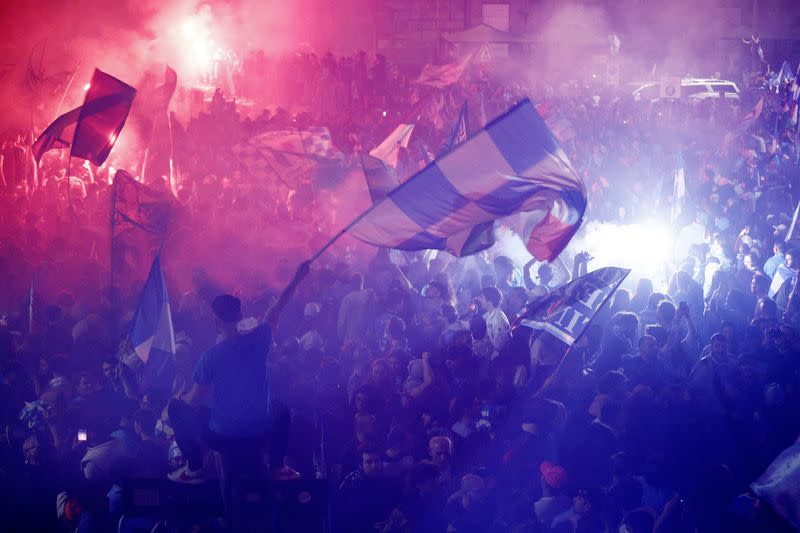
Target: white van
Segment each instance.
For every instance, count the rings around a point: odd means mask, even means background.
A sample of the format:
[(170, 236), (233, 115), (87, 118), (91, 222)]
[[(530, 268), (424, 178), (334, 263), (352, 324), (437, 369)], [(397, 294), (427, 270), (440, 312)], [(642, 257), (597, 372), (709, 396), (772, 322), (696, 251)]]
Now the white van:
[[(692, 78), (683, 78), (680, 82), (680, 98), (696, 102), (702, 101), (711, 98), (723, 98), (739, 102), (739, 89), (734, 82), (718, 79)], [(670, 94), (670, 88), (673, 93), (678, 92), (670, 87), (666, 87), (662, 91), (661, 82), (626, 83), (626, 92), (633, 95), (635, 101), (656, 101)]]

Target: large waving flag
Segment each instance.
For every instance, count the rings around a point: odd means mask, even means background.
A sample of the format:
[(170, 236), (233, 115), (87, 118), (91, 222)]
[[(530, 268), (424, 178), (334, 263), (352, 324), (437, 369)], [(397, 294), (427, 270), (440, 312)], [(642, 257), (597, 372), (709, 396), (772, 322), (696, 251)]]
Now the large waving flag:
[(676, 169), (674, 178), (671, 213), (671, 223), (675, 225), (682, 212), (686, 194), (686, 189), (684, 163), (682, 156), (682, 154), (679, 154), (677, 160)]
[(542, 260), (552, 260), (563, 250), (581, 224), (586, 207), (586, 191), (583, 183), (530, 101), (526, 99), (462, 144), (400, 185), (356, 220), (348, 229), (351, 234), (362, 241), (384, 247), (408, 250), (439, 249), (461, 256), (477, 252), (468, 236), (474, 227), (517, 214), (527, 214), (522, 236), (532, 254)]
[[(495, 241), (493, 221), (487, 221), (460, 231), (448, 237), (447, 248), (460, 250), (460, 255), (469, 255), (491, 247)], [(457, 117), (449, 137), (440, 152), (441, 157), (467, 140), (469, 131), (467, 102), (465, 101)]]
[(104, 163), (115, 143), (124, 125), (136, 94), (136, 89), (96, 68), (81, 108), (72, 143), (71, 156), (86, 159), (98, 166)]
[(71, 156), (87, 159), (96, 165), (101, 165), (108, 156), (122, 129), (136, 93), (134, 88), (101, 71), (96, 69), (85, 97), (84, 104), (60, 116), (44, 130), (32, 145), (32, 152), (37, 164), (45, 153), (52, 149), (66, 148), (72, 146)]
[(396, 171), (379, 159), (369, 155), (361, 155), (362, 166), (372, 202), (375, 203), (386, 197), (386, 195), (399, 185), (399, 178)]
[(582, 276), (563, 286), (558, 288), (545, 297), (529, 307), (517, 321), (513, 327), (523, 326), (546, 331), (570, 346), (577, 340), (599, 310), (629, 274), (631, 270), (614, 267), (605, 267)]
[(158, 254), (153, 260), (148, 277), (143, 288), (128, 338), (130, 350), (128, 357), (135, 355), (145, 364), (153, 357), (161, 358), (175, 356), (175, 341), (171, 313), (165, 279), (161, 267)]

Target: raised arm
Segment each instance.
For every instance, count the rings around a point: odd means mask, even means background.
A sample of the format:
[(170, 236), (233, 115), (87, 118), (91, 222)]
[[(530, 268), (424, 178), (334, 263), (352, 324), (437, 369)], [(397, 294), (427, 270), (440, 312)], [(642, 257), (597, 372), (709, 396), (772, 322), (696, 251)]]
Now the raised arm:
[(577, 253), (573, 263), (572, 280), (576, 279), (588, 273), (588, 263), (592, 258), (588, 252), (584, 251)]
[(522, 270), (523, 272), (523, 281), (526, 289), (531, 290), (535, 288), (537, 284), (533, 280), (530, 273), (531, 268), (535, 264), (536, 260), (534, 257), (529, 262), (525, 264)]
[(575, 277), (571, 277), (570, 273), (565, 264), (561, 256), (558, 256), (552, 263), (554, 270), (554, 279), (560, 280), (559, 286), (564, 285), (570, 282)]

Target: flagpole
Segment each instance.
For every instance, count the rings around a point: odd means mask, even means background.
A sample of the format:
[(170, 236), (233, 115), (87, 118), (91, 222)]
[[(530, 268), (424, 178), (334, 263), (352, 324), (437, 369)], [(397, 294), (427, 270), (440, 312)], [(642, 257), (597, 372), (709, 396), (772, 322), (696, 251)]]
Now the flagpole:
[[(583, 337), (596, 315), (596, 311), (590, 318), (588, 322), (570, 345), (553, 372), (533, 395), (535, 397), (541, 397), (552, 385), (556, 380), (561, 378), (567, 365), (568, 356), (572, 355), (573, 349)], [(617, 281), (613, 290), (609, 292), (596, 308), (598, 310), (604, 306), (625, 280), (630, 273), (630, 269), (621, 279)], [(542, 333), (548, 333), (544, 329)]]
[(111, 191), (110, 216), (109, 249), (109, 281), (108, 298), (111, 309), (112, 320), (111, 329), (112, 339), (116, 339), (118, 333), (116, 321), (117, 312), (116, 305), (116, 293), (114, 289), (114, 274), (115, 266), (114, 239), (116, 212), (116, 206), (117, 184), (116, 175), (112, 179)]
[(68, 205), (73, 213), (74, 215), (74, 212), (71, 195), (71, 161), (72, 157), (71, 150), (70, 148), (70, 153), (68, 157), (68, 161), (66, 169), (67, 192), (68, 198)]
[(167, 116), (170, 147), (169, 168), (170, 184), (173, 194), (173, 195), (177, 197), (177, 185), (174, 174), (174, 150), (173, 131), (171, 121), (171, 117), (167, 108)]
[(30, 290), (29, 294), (28, 311), (28, 332), (31, 336), (33, 332), (33, 314), (34, 307), (33, 300), (34, 296), (35, 276), (35, 270), (32, 276)]
[(77, 72), (80, 66), (80, 62), (79, 61), (67, 85), (59, 103), (55, 117), (58, 118), (66, 96), (69, 90)]
[[(317, 259), (335, 243), (340, 238), (359, 222), (374, 210), (376, 206), (381, 204), (382, 202), (377, 203), (379, 204), (373, 204), (367, 209), (359, 215), (336, 234), (309, 259), (309, 262), (313, 262)], [(397, 187), (395, 191), (404, 185), (405, 183)]]
[(148, 147), (147, 145), (144, 151), (142, 165), (140, 173), (141, 182), (145, 184), (145, 171), (148, 158), (149, 148), (149, 140), (148, 143)]

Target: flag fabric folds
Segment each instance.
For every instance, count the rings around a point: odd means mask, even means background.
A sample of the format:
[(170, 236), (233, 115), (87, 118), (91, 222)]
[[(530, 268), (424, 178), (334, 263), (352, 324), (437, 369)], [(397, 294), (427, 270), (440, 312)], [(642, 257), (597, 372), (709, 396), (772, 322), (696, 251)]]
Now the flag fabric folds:
[(334, 147), (328, 127), (311, 127), (305, 130), (290, 130), (268, 131), (251, 138), (248, 143), (259, 148), (265, 148), (293, 155), (324, 158), (339, 158), (340, 152)]
[(468, 134), (468, 127), (467, 123), (468, 117), (467, 103), (465, 101), (456, 119), (456, 121), (450, 134), (442, 147), (439, 155), (442, 156), (451, 150), (456, 146), (466, 141)]
[(177, 72), (169, 66), (165, 66), (165, 79), (164, 84), (161, 85), (154, 90), (149, 99), (155, 111), (159, 113), (166, 113), (177, 86)]
[(794, 272), (782, 263), (778, 267), (772, 278), (772, 281), (768, 293), (769, 298), (774, 298), (785, 282), (795, 276)]
[(796, 528), (800, 530), (800, 442), (795, 442), (777, 456), (758, 479), (749, 486), (759, 499), (770, 505), (775, 512)]
[(350, 234), (365, 242), (384, 247), (407, 250), (440, 249), (461, 256), (479, 251), (470, 246), (469, 232), (475, 227), (517, 214), (528, 214), (522, 237), (531, 252), (541, 260), (552, 260), (563, 250), (581, 224), (586, 207), (586, 191), (583, 183), (530, 101), (526, 99), (459, 146), (410, 178), (362, 215), (349, 227)]
[(333, 144), (329, 130), (324, 127), (316, 127), (305, 130), (270, 131), (255, 136), (240, 144), (234, 146), (233, 151), (244, 170), (253, 178), (260, 179), (279, 178), (288, 188), (296, 188), (299, 184), (311, 179), (322, 171), (331, 171), (331, 165), (336, 166), (343, 157)]
[(683, 203), (686, 195), (686, 188), (684, 162), (681, 154), (679, 154), (677, 160), (676, 169), (674, 179), (672, 200), (671, 213), (671, 223), (675, 225), (682, 212)]
[(596, 314), (624, 280), (631, 270), (614, 267), (605, 267), (582, 276), (563, 286), (558, 288), (534, 304), (530, 305), (524, 314), (515, 322), (515, 327), (523, 326), (538, 330), (546, 331), (570, 346), (577, 340)]
[[(495, 243), (493, 221), (487, 221), (448, 236), (446, 249), (459, 250), (460, 255), (470, 255), (490, 247)], [(465, 101), (457, 117), (449, 137), (440, 152), (441, 157), (467, 140), (469, 131), (467, 102)]]
[(115, 174), (112, 189), (112, 206), (110, 262), (112, 286), (125, 287), (142, 280), (146, 272), (141, 259), (151, 257), (157, 253), (168, 236), (171, 221), (175, 215), (176, 204), (172, 195), (167, 191), (156, 190), (137, 181), (125, 171), (119, 170)]
[(368, 154), (382, 161), (393, 168), (397, 167), (399, 152), (399, 147), (407, 148), (414, 129), (415, 124), (400, 124), (376, 147)]
[(175, 376), (175, 338), (166, 283), (158, 254), (156, 254), (140, 295), (135, 315), (124, 346), (122, 361), (134, 371), (136, 386), (141, 394), (155, 395), (168, 398)]
[(443, 88), (453, 84), (460, 79), (468, 65), (470, 64), (475, 53), (467, 55), (459, 61), (443, 65), (438, 65), (426, 64), (415, 83), (419, 84), (437, 88)]
[(400, 184), (396, 171), (379, 159), (369, 155), (362, 155), (361, 160), (365, 177), (372, 202), (375, 203), (385, 198), (387, 194)]
[(104, 163), (115, 143), (125, 123), (136, 93), (136, 89), (113, 77), (96, 68), (81, 108), (72, 142), (71, 156), (86, 159), (98, 166)]
[(76, 124), (80, 115), (81, 108), (79, 107), (68, 112), (60, 116), (43, 131), (32, 145), (32, 151), (35, 161), (38, 163), (46, 152), (53, 149), (60, 149), (70, 147), (74, 129), (70, 127)]
[(167, 118), (169, 106), (177, 86), (177, 74), (175, 70), (166, 65), (163, 84), (149, 90), (142, 90), (138, 95), (130, 113), (131, 127), (135, 127), (138, 131), (140, 136), (149, 143), (160, 123)]
[(143, 363), (147, 363), (150, 358), (155, 355), (154, 352), (160, 352), (159, 357), (174, 356), (175, 352), (175, 340), (166, 283), (161, 267), (160, 259), (157, 254), (152, 263), (149, 274), (141, 293), (128, 338), (131, 350)]
[(157, 191), (137, 181), (126, 171), (118, 170), (114, 176), (113, 187), (113, 203), (114, 223), (118, 228), (126, 224), (154, 235), (162, 236), (166, 234), (173, 212), (173, 206), (174, 202), (171, 195), (166, 191)]

